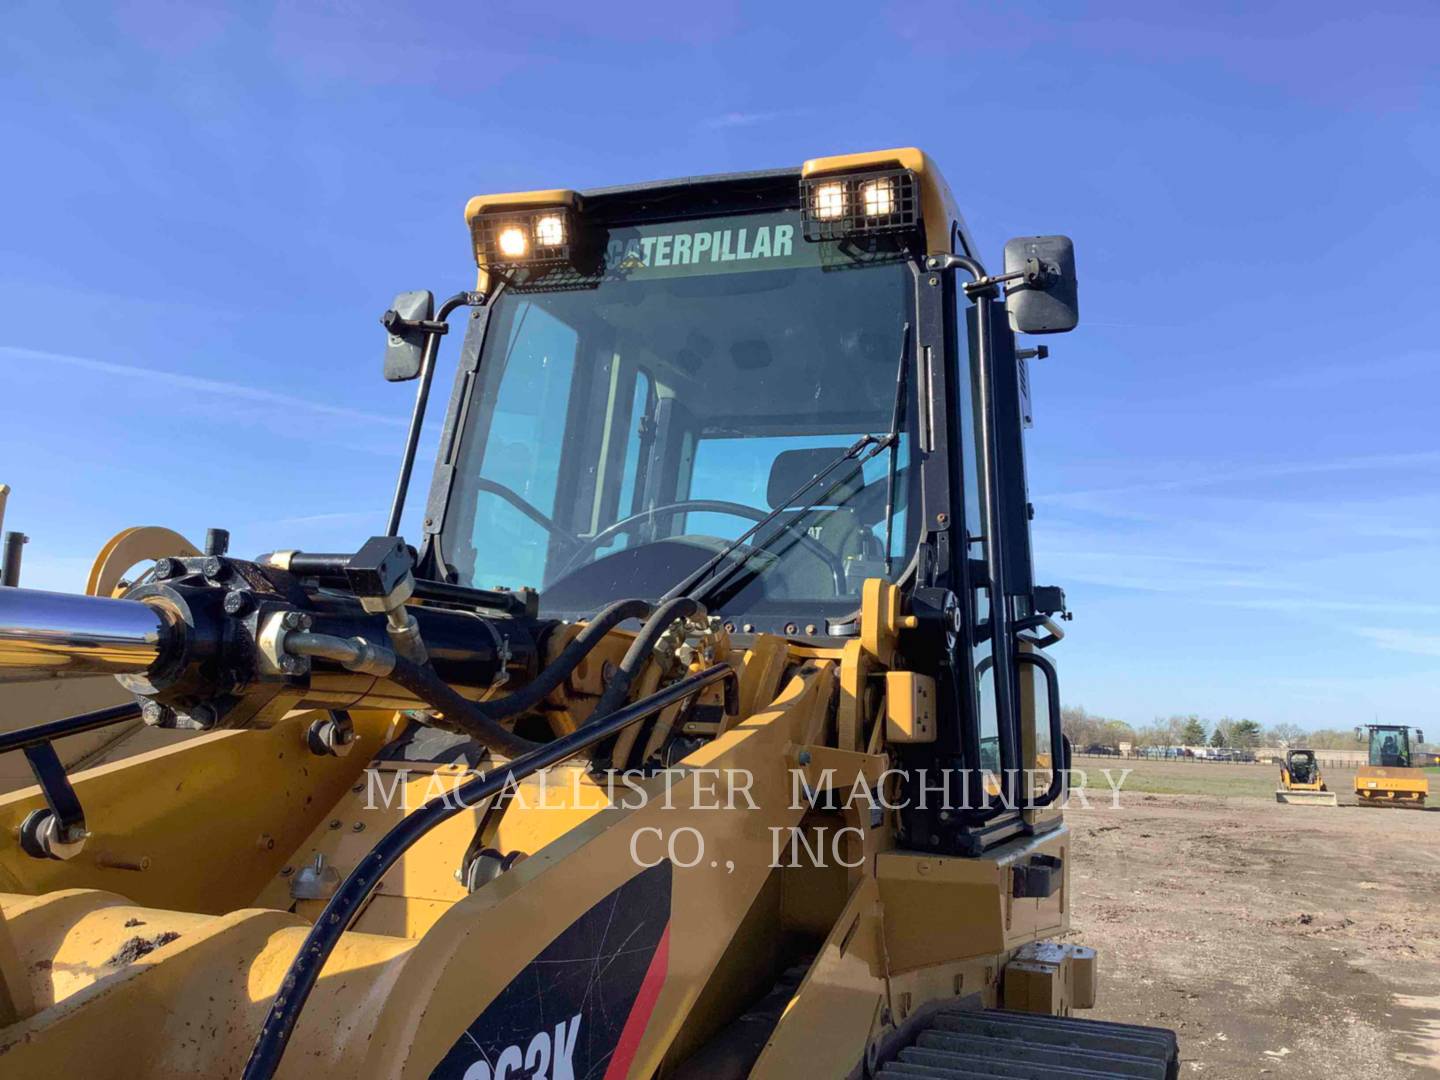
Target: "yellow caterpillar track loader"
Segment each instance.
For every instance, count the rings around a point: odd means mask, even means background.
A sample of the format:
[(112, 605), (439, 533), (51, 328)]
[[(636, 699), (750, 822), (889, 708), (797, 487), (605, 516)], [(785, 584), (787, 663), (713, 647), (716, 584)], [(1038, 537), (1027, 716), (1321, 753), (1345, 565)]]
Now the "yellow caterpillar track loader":
[[(917, 149), (817, 158), (797, 168), (588, 191), (555, 190), (477, 197), (465, 209), (480, 279), (437, 306), (430, 292), (401, 293), (385, 316), (387, 378), (420, 382), (387, 531), (343, 553), (276, 550), (241, 559), (214, 528), (200, 553), (167, 555), (119, 597), (0, 589), (0, 667), (117, 677), (131, 703), (2, 733), (0, 752), (24, 753), (37, 784), (0, 802), (0, 1065), (6, 1077), (319, 1077), (592, 1080), (652, 1077), (1177, 1076), (1177, 1042), (1171, 1032), (1074, 1018), (1095, 999), (1096, 955), (1068, 941), (1072, 838), (1062, 816), (1068, 762), (1052, 648), (1062, 637), (1063, 593), (1032, 581), (1024, 454), (1032, 357), (1016, 335), (1068, 331), (1077, 323), (1073, 248), (1063, 236), (1011, 241), (999, 273), (986, 272), (940, 173)], [(465, 330), (418, 543), (397, 536), (441, 340), (454, 319)], [(200, 733), (181, 744), (72, 774), (55, 757), (54, 739), (134, 719)]]
[[(1429, 792), (1429, 781), (1423, 770), (1415, 766), (1410, 743), (1410, 729), (1401, 725), (1365, 725), (1368, 732), (1368, 764), (1358, 768), (1354, 783), (1358, 804), (1362, 806), (1423, 808)], [(1416, 729), (1416, 742), (1424, 742), (1423, 732)], [(1356, 728), (1357, 737), (1361, 735), (1361, 728)]]
[(1313, 805), (1338, 806), (1338, 795), (1329, 790), (1323, 778), (1320, 767), (1313, 750), (1297, 748), (1288, 750), (1281, 766), (1281, 786), (1275, 791), (1276, 802), (1303, 805)]

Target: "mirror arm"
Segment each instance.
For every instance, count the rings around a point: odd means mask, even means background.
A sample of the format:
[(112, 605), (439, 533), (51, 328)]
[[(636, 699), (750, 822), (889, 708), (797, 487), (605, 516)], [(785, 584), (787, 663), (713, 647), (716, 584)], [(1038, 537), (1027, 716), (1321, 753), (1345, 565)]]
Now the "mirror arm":
[(962, 269), (971, 274), (974, 280), (962, 286), (969, 298), (985, 295), (993, 295), (997, 286), (1007, 282), (1023, 279), (1028, 284), (1036, 284), (1048, 278), (1053, 272), (1051, 267), (1034, 258), (1028, 259), (1026, 269), (994, 276), (988, 275), (980, 264), (969, 257), (951, 254), (927, 256), (926, 263), (927, 269), (934, 270)]
[(386, 536), (398, 536), (400, 524), (426, 410), (440, 337), (448, 331), (448, 317), (459, 306), (478, 306), (484, 303), (484, 293), (466, 291), (455, 294), (442, 304), (434, 320), (405, 320), (392, 310), (386, 312), (382, 319), (387, 328), (404, 326), (419, 328), (427, 334), (422, 354), (418, 386), (400, 471), (385, 532)]
[(380, 322), (390, 333), (398, 335), (401, 331), (410, 330), (417, 330), (428, 334), (443, 335), (448, 333), (449, 327), (447, 322), (442, 319), (428, 320), (415, 320), (403, 318), (393, 307), (382, 314)]

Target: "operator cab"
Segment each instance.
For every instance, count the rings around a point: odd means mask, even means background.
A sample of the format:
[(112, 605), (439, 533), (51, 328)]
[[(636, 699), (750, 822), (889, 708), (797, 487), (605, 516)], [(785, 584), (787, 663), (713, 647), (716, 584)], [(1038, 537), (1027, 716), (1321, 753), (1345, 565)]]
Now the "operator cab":
[[(584, 620), (617, 601), (689, 598), (730, 634), (776, 634), (830, 648), (861, 637), (866, 589), (892, 587), (912, 629), (904, 657), (908, 669), (936, 681), (939, 719), (933, 738), (899, 750), (911, 775), (945, 770), (952, 805), (980, 805), (974, 814), (919, 814), (905, 827), (912, 845), (969, 854), (1035, 824), (1020, 820), (1022, 773), (1053, 803), (1065, 776), (1057, 675), (1043, 650), (1064, 635), (1050, 615), (1066, 616), (1062, 590), (1033, 582), (1023, 436), (1031, 418), (1029, 363), (1047, 350), (1019, 348), (1017, 334), (1066, 332), (1078, 322), (1073, 251), (1066, 237), (1022, 237), (1006, 245), (1004, 271), (991, 275), (981, 266), (946, 183), (920, 150), (901, 149), (810, 160), (799, 168), (581, 192), (558, 190), (475, 197), (466, 208), (479, 274), (477, 289), (450, 302), (472, 308), (425, 518), (418, 575), (477, 590), (520, 592), (542, 619)], [(427, 328), (429, 305), (402, 294), (387, 328)], [(426, 366), (418, 337), (388, 370), (412, 378)]]
[(912, 392), (899, 379), (910, 358), (918, 245), (912, 232), (880, 233), (861, 244), (807, 240), (802, 212), (793, 173), (781, 185), (770, 175), (733, 181), (730, 198), (771, 208), (720, 216), (709, 199), (703, 215), (636, 221), (660, 195), (583, 196), (589, 250), (561, 269), (510, 268), (496, 286), (471, 343), (479, 368), (459, 431), (455, 475), (438, 544), (448, 572), (464, 585), (537, 590), (543, 615), (577, 619), (622, 596), (657, 598), (768, 517), (735, 555), (710, 604), (735, 624), (824, 634), (826, 623), (854, 613), (866, 577), (898, 577), (916, 544), (910, 490), (918, 476), (910, 421), (901, 420), (892, 446), (873, 448), (810, 491), (805, 486), (861, 437), (889, 438), (902, 392), (901, 413), (913, 418)]
[(1412, 768), (1412, 759), (1408, 728), (1401, 726), (1369, 726), (1369, 764), (1382, 767), (1405, 768)]

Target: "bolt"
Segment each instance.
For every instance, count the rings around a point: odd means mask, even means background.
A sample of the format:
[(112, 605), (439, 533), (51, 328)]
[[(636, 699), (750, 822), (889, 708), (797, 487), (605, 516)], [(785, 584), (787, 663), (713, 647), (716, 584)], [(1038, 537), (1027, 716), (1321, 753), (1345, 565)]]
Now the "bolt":
[(754, 633), (754, 625), (749, 623), (743, 624), (743, 632), (747, 633)]
[(807, 766), (812, 762), (812, 753), (808, 750), (801, 750), (799, 753), (797, 758), (798, 762), (802, 767)]
[(287, 675), (296, 676), (303, 674), (306, 669), (305, 660), (301, 657), (287, 654), (280, 658), (279, 665), (283, 673)]
[(142, 706), (142, 718), (147, 725), (159, 726), (165, 719), (168, 711), (165, 707), (154, 701), (146, 701)]
[(329, 828), (332, 830), (336, 830), (341, 827), (342, 823), (339, 819), (332, 819), (329, 824)]
[(275, 846), (275, 841), (274, 837), (268, 834), (262, 834), (257, 841), (257, 847), (261, 850), (273, 850)]
[(293, 630), (302, 628), (305, 618), (302, 612), (293, 610), (285, 612), (282, 625), (287, 629)]
[(364, 823), (358, 821), (353, 824), (352, 829), (353, 832), (358, 833), (363, 832), (366, 827)]
[(227, 575), (228, 568), (225, 560), (218, 556), (206, 556), (201, 565), (202, 572), (206, 578), (217, 580)]
[(947, 523), (949, 519), (948, 513), (941, 512), (936, 515), (937, 523), (943, 525)]
[(728, 632), (734, 632), (736, 628), (734, 622), (726, 622), (724, 625), (724, 629)]
[(154, 570), (155, 580), (166, 580), (181, 575), (184, 571), (183, 566), (177, 558), (164, 557), (155, 561)]
[(250, 610), (252, 603), (252, 595), (247, 591), (238, 589), (227, 592), (223, 605), (225, 612), (233, 616), (239, 616), (245, 614)]
[(939, 278), (935, 276), (928, 277), (928, 285), (932, 286), (938, 286), (939, 282)]
[(358, 783), (351, 787), (352, 793), (358, 793), (364, 790), (364, 783)]
[(785, 627), (785, 633), (792, 635), (798, 632), (798, 626), (794, 623), (787, 623)]
[(807, 624), (805, 628), (805, 633), (808, 635), (814, 635), (817, 631), (817, 626), (814, 624)]
[(285, 877), (293, 875), (295, 869), (291, 866), (284, 866), (279, 872), (280, 876)]

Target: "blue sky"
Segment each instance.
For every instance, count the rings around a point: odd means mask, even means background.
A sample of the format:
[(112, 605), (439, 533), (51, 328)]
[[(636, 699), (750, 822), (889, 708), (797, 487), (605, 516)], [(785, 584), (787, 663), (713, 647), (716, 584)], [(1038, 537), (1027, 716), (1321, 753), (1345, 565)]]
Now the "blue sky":
[(378, 315), (400, 288), (453, 292), (474, 280), (460, 210), (474, 192), (597, 185), (789, 164), (817, 154), (911, 144), (927, 148), (945, 170), (984, 253), (994, 262), (1009, 235), (1063, 230), (1076, 238), (1083, 322), (1034, 372), (1037, 423), (1030, 447), (1040, 577), (1066, 586), (1076, 617), (1060, 653), (1066, 701), (1136, 722), (1179, 711), (1326, 727), (1382, 718), (1426, 724), (1440, 698), (1440, 457), (1435, 247), (1440, 201), (1440, 9), (1429, 3), (1207, 5), (1002, 3), (601, 5), (334, 3), (217, 5), (140, 0), (119, 5), (12, 3), (0, 47), (3, 230), (0, 234), (0, 478), (15, 486), (6, 525), (28, 532), (26, 584), (75, 589), (103, 539), (131, 523), (166, 524), (198, 539), (209, 524), (230, 527), (236, 551), (350, 548), (382, 527), (414, 385), (381, 381)]

